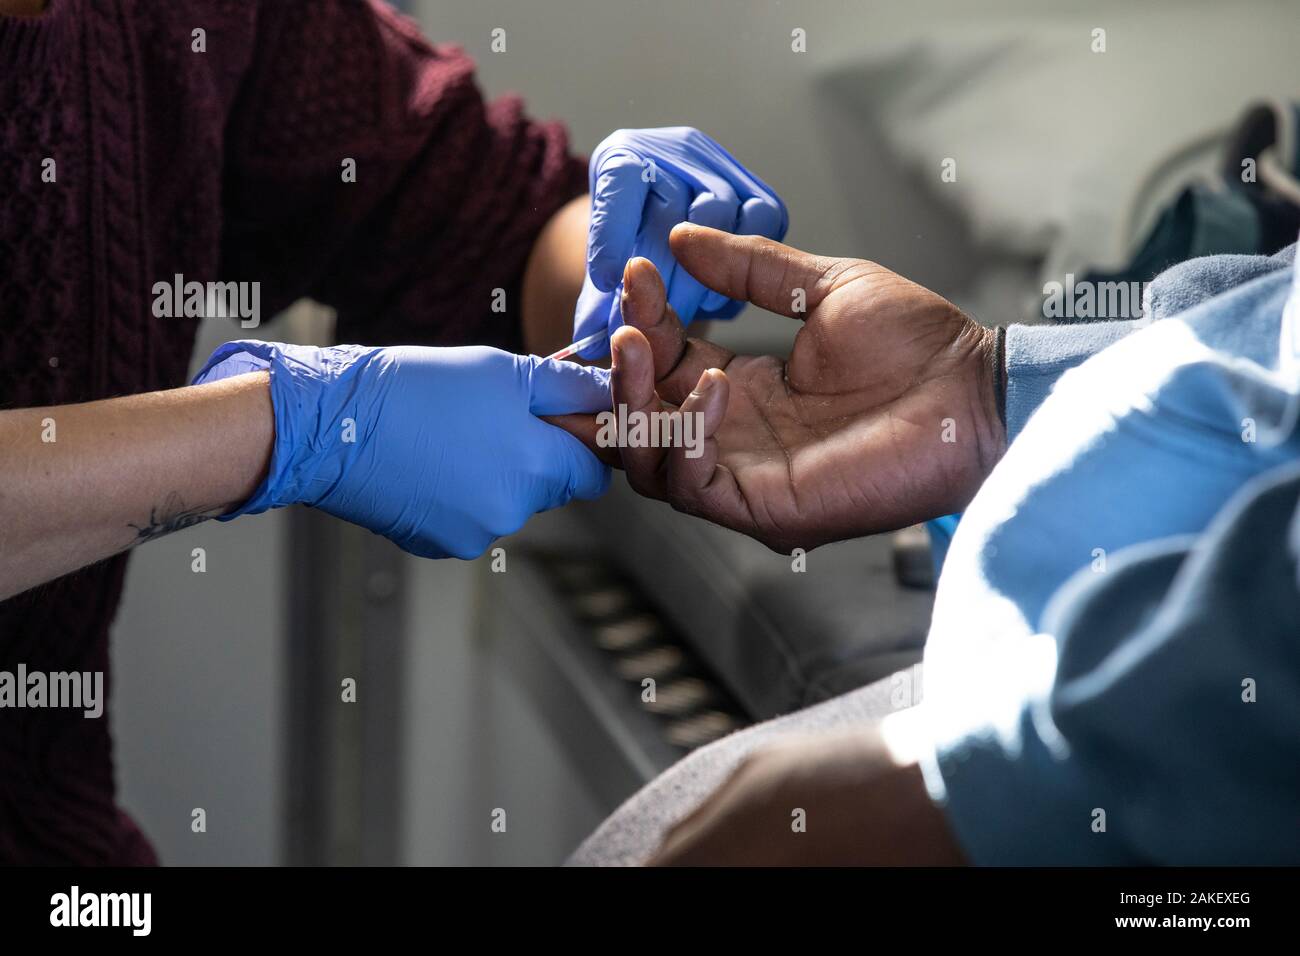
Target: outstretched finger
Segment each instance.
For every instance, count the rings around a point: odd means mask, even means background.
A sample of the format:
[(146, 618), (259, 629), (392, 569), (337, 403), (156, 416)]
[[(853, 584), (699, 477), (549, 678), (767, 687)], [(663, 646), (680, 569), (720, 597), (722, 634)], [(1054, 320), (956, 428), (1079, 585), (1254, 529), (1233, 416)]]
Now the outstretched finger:
[(629, 261), (624, 273), (623, 318), (625, 325), (641, 332), (652, 350), (655, 388), (664, 400), (679, 405), (686, 397), (707, 368), (725, 368), (734, 354), (713, 343), (687, 336), (675, 313), (667, 303), (663, 280), (650, 262), (638, 258)]
[(743, 528), (751, 524), (749, 509), (732, 471), (719, 463), (719, 446), (715, 436), (725, 417), (729, 395), (729, 382), (723, 370), (713, 368), (705, 371), (680, 408), (682, 441), (674, 446), (669, 453), (667, 467), (667, 498), (677, 509), (731, 528)]
[[(662, 411), (663, 405), (655, 389), (653, 359), (650, 345), (643, 334), (635, 328), (625, 326), (617, 331), (611, 342), (612, 365), (611, 370), (614, 416), (631, 421), (633, 416), (648, 415)], [(665, 496), (665, 448), (646, 445), (636, 448), (629, 445), (619, 449), (629, 484), (639, 493), (648, 497), (661, 498)]]

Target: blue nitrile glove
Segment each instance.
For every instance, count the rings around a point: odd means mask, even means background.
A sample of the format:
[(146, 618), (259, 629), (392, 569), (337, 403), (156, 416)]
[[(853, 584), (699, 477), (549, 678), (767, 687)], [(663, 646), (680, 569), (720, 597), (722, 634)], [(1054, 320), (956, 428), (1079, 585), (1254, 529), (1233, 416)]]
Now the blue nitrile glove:
[(517, 531), (533, 513), (561, 506), (573, 498), (597, 498), (608, 488), (609, 472), (576, 438), (535, 416), (598, 411), (610, 408), (608, 373), (576, 364), (515, 355), (487, 347), (441, 348), (410, 347), (370, 348), (352, 345), (322, 348), (255, 341), (234, 341), (218, 347), (195, 378), (196, 384), (269, 368), (276, 437), (268, 475), (249, 501), (224, 519), (296, 503), (312, 506), (381, 534), (409, 552), (426, 557), (477, 557), (498, 537)]
[[(714, 140), (692, 127), (615, 131), (598, 146), (588, 163), (591, 206), (586, 278), (575, 313), (574, 341), (605, 328), (610, 335), (621, 323), (620, 306), (622, 275), (627, 260), (637, 255), (652, 260), (664, 279), (669, 301), (685, 325), (695, 318), (732, 318), (744, 306), (704, 287), (676, 264), (669, 250), (668, 235), (675, 224), (687, 221), (739, 234), (763, 235), (780, 241), (788, 228), (787, 208), (771, 188), (745, 168)], [(609, 354), (608, 339), (581, 351), (589, 359)]]

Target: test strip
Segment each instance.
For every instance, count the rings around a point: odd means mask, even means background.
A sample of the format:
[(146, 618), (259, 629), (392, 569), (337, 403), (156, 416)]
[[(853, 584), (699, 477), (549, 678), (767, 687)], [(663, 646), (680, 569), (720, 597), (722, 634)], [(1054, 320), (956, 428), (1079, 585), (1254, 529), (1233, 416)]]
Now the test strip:
[(604, 339), (607, 335), (607, 330), (601, 330), (577, 341), (565, 347), (546, 357), (547, 359), (560, 360), (566, 359), (576, 354), (582, 350)]

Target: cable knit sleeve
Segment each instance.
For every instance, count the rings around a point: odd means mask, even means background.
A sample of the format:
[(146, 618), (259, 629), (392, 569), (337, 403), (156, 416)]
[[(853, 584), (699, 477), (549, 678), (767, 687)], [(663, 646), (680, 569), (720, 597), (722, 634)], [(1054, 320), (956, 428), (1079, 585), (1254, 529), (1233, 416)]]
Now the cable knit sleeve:
[[(474, 63), (458, 47), (429, 45), (411, 22), (375, 0), (274, 0), (260, 5), (256, 51), (226, 130), (222, 278), (262, 281), (262, 313), (270, 314), (306, 294), (338, 309), (340, 340), (378, 344), (405, 342), (436, 344), (480, 343), (519, 348), (519, 289), (522, 272), (535, 237), (554, 211), (586, 188), (585, 164), (570, 154), (562, 125), (530, 121), (516, 96), (485, 104), (474, 82)], [(505, 289), (505, 312), (493, 311), (495, 289)]]

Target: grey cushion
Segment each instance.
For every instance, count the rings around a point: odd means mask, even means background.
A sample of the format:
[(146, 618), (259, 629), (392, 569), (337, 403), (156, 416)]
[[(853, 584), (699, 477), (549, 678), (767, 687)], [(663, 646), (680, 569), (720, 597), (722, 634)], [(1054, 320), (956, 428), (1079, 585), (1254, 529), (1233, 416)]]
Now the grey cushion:
[(770, 718), (876, 681), (919, 661), (933, 599), (930, 592), (903, 588), (895, 580), (889, 535), (827, 545), (808, 554), (804, 573), (793, 572), (791, 557), (774, 553), (748, 537), (675, 512), (667, 504), (638, 497), (617, 474), (611, 492), (600, 501), (580, 504), (579, 512), (611, 549), (612, 559), (641, 585), (652, 602), (673, 622), (755, 718)]

